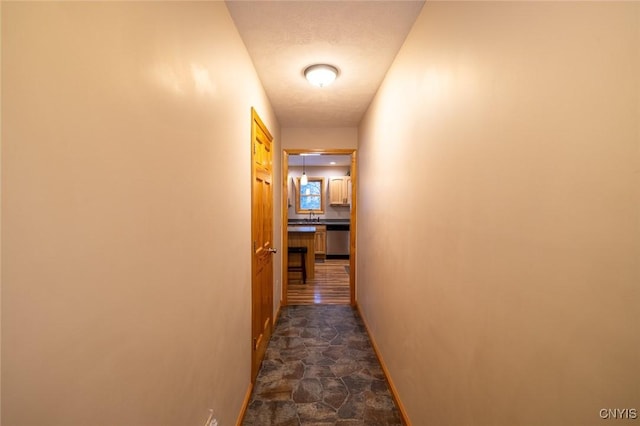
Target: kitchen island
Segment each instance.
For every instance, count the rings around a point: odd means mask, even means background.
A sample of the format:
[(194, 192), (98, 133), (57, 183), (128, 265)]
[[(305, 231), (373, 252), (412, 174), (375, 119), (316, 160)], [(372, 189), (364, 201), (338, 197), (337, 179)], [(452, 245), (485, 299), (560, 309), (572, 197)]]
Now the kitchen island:
[[(307, 251), (305, 261), (306, 263), (307, 279), (313, 279), (315, 275), (314, 271), (315, 259), (315, 236), (316, 230), (315, 226), (305, 226), (287, 226), (288, 236), (288, 247), (306, 247)], [(292, 265), (299, 261), (299, 257), (296, 253), (293, 256), (288, 254), (289, 257), (295, 257), (288, 260)]]

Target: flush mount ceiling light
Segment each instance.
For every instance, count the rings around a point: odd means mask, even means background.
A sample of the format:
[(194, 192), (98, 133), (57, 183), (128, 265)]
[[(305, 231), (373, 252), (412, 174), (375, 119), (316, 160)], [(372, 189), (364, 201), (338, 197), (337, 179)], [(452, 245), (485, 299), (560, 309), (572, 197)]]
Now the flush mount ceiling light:
[(326, 86), (332, 83), (336, 79), (338, 72), (337, 68), (333, 66), (326, 64), (316, 64), (308, 67), (304, 70), (304, 74), (309, 83), (313, 85), (321, 88)]

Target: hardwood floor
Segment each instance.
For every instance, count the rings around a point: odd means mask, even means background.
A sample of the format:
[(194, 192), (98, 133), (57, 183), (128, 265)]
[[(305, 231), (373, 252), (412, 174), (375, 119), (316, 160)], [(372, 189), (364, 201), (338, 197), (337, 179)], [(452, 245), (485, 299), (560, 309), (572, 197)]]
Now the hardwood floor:
[(331, 259), (321, 263), (315, 263), (315, 277), (307, 280), (306, 284), (302, 284), (301, 273), (290, 273), (290, 278), (288, 286), (288, 305), (328, 304), (350, 304), (349, 272), (348, 272), (349, 260), (344, 259)]

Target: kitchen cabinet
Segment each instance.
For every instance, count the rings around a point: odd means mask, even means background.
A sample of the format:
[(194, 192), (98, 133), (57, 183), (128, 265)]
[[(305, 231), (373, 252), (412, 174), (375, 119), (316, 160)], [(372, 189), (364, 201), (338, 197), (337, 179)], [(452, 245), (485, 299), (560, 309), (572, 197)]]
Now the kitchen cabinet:
[(315, 249), (315, 256), (321, 258), (325, 258), (326, 254), (326, 225), (315, 225), (316, 230), (314, 243)]
[(330, 205), (337, 206), (349, 206), (351, 203), (351, 178), (347, 176), (343, 177), (333, 177), (329, 178), (329, 201)]

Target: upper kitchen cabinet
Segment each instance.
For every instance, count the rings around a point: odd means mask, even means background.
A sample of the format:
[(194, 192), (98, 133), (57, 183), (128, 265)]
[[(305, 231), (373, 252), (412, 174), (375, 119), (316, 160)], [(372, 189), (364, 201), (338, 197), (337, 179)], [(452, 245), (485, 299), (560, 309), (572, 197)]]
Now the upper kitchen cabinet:
[(351, 179), (349, 176), (343, 176), (341, 177), (331, 177), (329, 180), (328, 191), (329, 189), (329, 204), (333, 206), (349, 206), (351, 203), (351, 196), (352, 192)]

